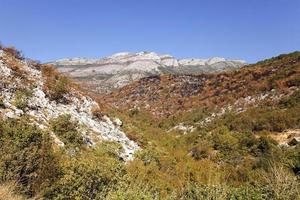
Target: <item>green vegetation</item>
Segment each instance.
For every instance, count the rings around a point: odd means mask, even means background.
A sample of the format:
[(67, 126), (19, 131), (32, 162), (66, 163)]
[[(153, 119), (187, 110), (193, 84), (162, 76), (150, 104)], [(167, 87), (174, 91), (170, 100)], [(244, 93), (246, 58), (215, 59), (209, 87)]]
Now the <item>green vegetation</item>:
[(286, 129), (291, 128), (300, 128), (300, 115), (299, 117), (300, 109), (300, 91), (296, 91), (289, 97), (284, 98), (278, 103), (274, 103), (270, 105), (262, 105), (258, 107), (249, 109), (246, 111), (236, 116), (236, 114), (228, 114), (224, 116), (222, 120), (219, 120), (217, 125), (215, 124), (212, 126), (219, 126), (222, 124), (226, 125), (230, 130), (237, 131), (255, 131), (253, 132), (263, 131), (280, 132)]
[[(208, 111), (201, 112), (201, 110), (171, 117), (166, 119), (156, 119), (146, 112), (140, 111), (132, 115), (132, 111), (126, 114), (116, 113), (125, 121), (125, 131), (143, 146), (144, 151), (137, 155), (137, 159), (127, 166), (129, 177), (134, 177), (135, 183), (130, 186), (122, 186), (115, 195), (120, 194), (119, 199), (125, 198), (166, 199), (247, 199), (300, 199), (299, 193), (300, 145), (298, 144), (293, 148), (280, 147), (270, 136), (283, 130), (300, 128), (300, 92), (296, 91), (290, 96), (284, 97), (279, 101), (267, 102), (241, 113), (229, 113), (205, 127), (199, 127), (192, 133), (183, 135), (176, 131), (168, 132), (166, 131), (180, 121), (189, 124), (193, 124), (207, 116)], [(132, 189), (137, 187), (141, 189)]]
[(50, 124), (51, 124), (51, 129), (67, 147), (80, 147), (82, 144), (83, 146), (83, 138), (80, 132), (78, 132), (78, 124), (76, 121), (72, 121), (70, 115), (62, 115), (52, 120)]
[[(287, 129), (300, 129), (300, 90), (295, 90), (299, 78), (294, 75), (298, 72), (298, 67), (282, 68), (284, 62), (293, 64), (295, 59), (299, 59), (299, 53), (293, 53), (290, 57), (282, 56), (259, 63), (253, 67), (262, 66), (269, 70), (250, 72), (246, 70), (240, 75), (248, 81), (254, 77), (255, 81), (264, 79), (263, 73), (272, 73), (272, 65), (279, 72), (272, 74), (266, 78), (266, 84), (262, 84), (259, 88), (280, 90), (282, 94), (291, 94), (279, 99), (263, 101), (242, 112), (230, 112), (218, 117), (204, 125), (199, 122), (217, 111), (220, 102), (232, 102), (236, 94), (243, 85), (235, 83), (231, 84), (225, 81), (226, 75), (220, 75), (207, 86), (217, 87), (206, 92), (214, 101), (198, 104), (191, 101), (190, 107), (196, 109), (176, 114), (171, 114), (166, 117), (153, 116), (149, 110), (139, 109), (133, 109), (123, 113), (113, 109), (109, 115), (120, 117), (124, 123), (123, 128), (130, 138), (139, 143), (143, 150), (136, 153), (134, 160), (126, 163), (121, 160), (118, 155), (121, 150), (120, 146), (114, 143), (106, 142), (99, 143), (95, 148), (85, 148), (83, 137), (77, 122), (72, 120), (71, 115), (63, 115), (51, 120), (49, 130), (42, 130), (30, 123), (31, 119), (27, 115), (17, 119), (0, 120), (0, 190), (10, 183), (15, 183), (14, 191), (29, 198), (46, 199), (97, 199), (120, 200), (158, 199), (179, 200), (210, 199), (261, 200), (265, 199), (286, 200), (300, 199), (300, 144), (295, 143), (292, 147), (286, 146), (280, 146), (273, 136)], [(63, 102), (64, 96), (70, 89), (68, 81), (58, 75), (50, 68), (42, 68), (46, 81), (45, 88), (49, 97)], [(20, 90), (16, 94), (14, 104), (20, 109), (26, 109), (30, 92)], [(195, 126), (195, 131), (184, 135), (179, 131), (170, 129), (181, 122)], [(53, 143), (50, 132), (54, 133), (64, 143), (66, 148), (60, 148)], [(243, 87), (244, 94), (238, 94), (244, 97), (262, 92), (255, 90), (257, 85), (251, 89), (251, 94)], [(99, 109), (94, 109), (93, 116), (100, 119), (103, 115)], [(235, 89), (222, 87), (232, 86), (236, 84)], [(70, 154), (71, 150), (76, 150), (76, 154)], [(240, 72), (232, 72), (237, 76)], [(241, 81), (236, 77), (236, 82)], [(291, 86), (295, 89), (286, 88)]]
[(64, 95), (68, 93), (70, 89), (69, 88), (69, 79), (66, 77), (63, 76), (58, 78), (53, 86), (52, 91), (51, 98), (55, 100), (57, 100), (63, 98)]
[(81, 199), (85, 200), (94, 199), (104, 199), (107, 195), (109, 191), (113, 190), (118, 183), (121, 179), (125, 172), (123, 164), (117, 160), (116, 149), (111, 149), (110, 145), (114, 146), (116, 145), (103, 143), (102, 144), (101, 148), (95, 150), (89, 153), (85, 153), (75, 158), (72, 158), (63, 164), (63, 174), (59, 180), (48, 189), (45, 193), (45, 197), (48, 199)]
[(31, 96), (32, 96), (32, 92), (26, 89), (19, 89), (21, 90), (16, 91), (15, 95), (14, 102), (13, 102), (15, 106), (19, 109), (24, 110), (26, 109), (28, 105), (28, 101)]
[(0, 179), (1, 183), (13, 181), (18, 183), (18, 189), (23, 193), (31, 196), (39, 192), (42, 187), (48, 187), (58, 173), (56, 165), (57, 164), (55, 156), (52, 150), (50, 139), (47, 134), (32, 125), (28, 124), (28, 118), (25, 117), (17, 120), (13, 119), (12, 120), (0, 121), (0, 152), (1, 156), (0, 161)]
[(53, 67), (48, 65), (41, 65), (40, 68), (42, 72), (43, 76), (45, 80), (44, 89), (44, 91), (51, 100), (54, 100), (63, 103), (67, 103), (66, 100), (65, 95), (69, 93), (71, 89), (71, 83), (70, 79), (65, 76), (60, 75), (57, 70)]

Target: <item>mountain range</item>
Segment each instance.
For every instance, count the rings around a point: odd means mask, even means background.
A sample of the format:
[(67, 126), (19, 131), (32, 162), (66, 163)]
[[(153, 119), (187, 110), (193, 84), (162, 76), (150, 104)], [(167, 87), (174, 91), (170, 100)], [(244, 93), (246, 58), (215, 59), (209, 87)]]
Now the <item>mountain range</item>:
[(223, 71), (237, 69), (246, 64), (246, 62), (242, 60), (229, 60), (224, 58), (216, 57), (208, 59), (178, 59), (170, 55), (160, 55), (154, 52), (141, 52), (135, 53), (121, 52), (123, 53), (118, 53), (111, 56), (98, 59), (90, 59), (78, 58), (62, 59), (48, 63), (57, 67), (59, 71), (66, 74), (81, 83), (83, 87), (85, 87), (95, 92), (108, 93), (114, 89), (120, 88), (133, 82), (141, 78), (148, 77), (153, 75), (168, 74), (189, 74), (210, 73)]

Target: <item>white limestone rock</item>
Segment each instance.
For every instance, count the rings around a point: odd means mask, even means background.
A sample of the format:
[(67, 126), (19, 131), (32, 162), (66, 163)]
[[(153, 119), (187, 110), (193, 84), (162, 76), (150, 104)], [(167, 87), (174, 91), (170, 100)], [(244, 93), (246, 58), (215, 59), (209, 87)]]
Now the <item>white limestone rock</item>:
[(124, 124), (123, 123), (119, 118), (115, 118), (114, 121), (115, 124), (120, 127)]
[[(5, 98), (3, 99), (6, 108), (0, 108), (1, 114), (6, 118), (16, 118), (25, 114), (31, 116), (32, 116), (33, 123), (37, 124), (40, 128), (44, 129), (48, 127), (51, 120), (61, 115), (69, 114), (73, 120), (77, 121), (80, 127), (80, 131), (83, 135), (87, 144), (93, 147), (98, 141), (105, 140), (113, 141), (118, 143), (123, 147), (123, 151), (120, 156), (126, 161), (133, 159), (133, 154), (140, 148), (135, 142), (131, 141), (121, 129), (122, 121), (118, 119), (111, 120), (108, 116), (104, 116), (102, 120), (95, 119), (92, 114), (91, 110), (95, 107), (99, 107), (97, 103), (90, 98), (83, 95), (75, 91), (71, 91), (68, 95), (64, 96), (68, 99), (68, 104), (64, 104), (49, 100), (43, 90), (43, 78), (41, 72), (30, 65), (30, 64), (23, 61), (18, 61), (21, 66), (22, 64), (22, 70), (26, 71), (26, 78), (29, 82), (26, 82), (15, 75), (11, 73), (11, 69), (3, 63), (0, 56), (0, 74), (1, 76), (0, 83), (8, 82), (12, 84), (3, 84), (4, 88), (0, 92), (0, 96)], [(12, 103), (15, 96), (15, 91), (19, 88), (23, 88), (28, 86), (32, 91), (32, 96), (29, 97), (27, 107), (24, 111), (16, 108)], [(64, 145), (54, 133), (50, 133), (56, 144), (63, 147)], [(82, 62), (82, 60), (75, 59), (74, 62)]]
[(177, 59), (170, 55), (160, 55), (154, 52), (147, 52), (143, 51), (143, 52), (134, 53), (124, 52), (114, 54), (111, 56), (98, 59), (75, 58), (58, 60), (50, 63), (57, 67), (63, 73), (65, 73), (80, 81), (88, 82), (96, 92), (109, 92), (113, 89), (122, 87), (142, 77), (147, 77), (153, 75), (159, 75), (164, 73), (179, 74), (187, 74), (185, 73), (196, 74), (206, 72), (214, 72), (235, 69), (245, 65), (245, 61), (239, 60), (228, 60), (224, 58), (215, 57), (208, 59), (199, 59), (195, 58), (187, 59)]

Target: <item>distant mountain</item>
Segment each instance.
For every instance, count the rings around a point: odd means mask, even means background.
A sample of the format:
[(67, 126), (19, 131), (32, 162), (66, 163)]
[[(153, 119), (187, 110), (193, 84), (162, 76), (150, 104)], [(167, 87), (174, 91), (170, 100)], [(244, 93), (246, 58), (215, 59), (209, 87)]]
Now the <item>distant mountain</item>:
[(69, 75), (76, 80), (82, 83), (87, 87), (96, 92), (105, 93), (109, 92), (113, 89), (120, 88), (138, 79), (154, 75), (169, 74), (190, 74), (209, 73), (235, 69), (239, 68), (245, 65), (245, 61), (241, 60), (228, 60), (224, 58), (215, 57), (208, 59), (177, 59), (170, 55), (162, 55), (152, 52), (146, 52), (132, 53), (124, 52), (122, 53), (118, 53), (111, 56), (99, 59), (88, 59), (80, 58), (62, 59), (49, 63), (57, 67), (60, 71)]

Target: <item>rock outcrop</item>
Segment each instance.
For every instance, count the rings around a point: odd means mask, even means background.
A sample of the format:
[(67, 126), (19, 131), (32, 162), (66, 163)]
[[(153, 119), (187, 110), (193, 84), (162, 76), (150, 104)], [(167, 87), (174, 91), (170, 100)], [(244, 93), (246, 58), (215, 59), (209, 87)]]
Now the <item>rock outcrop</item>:
[[(85, 139), (87, 145), (94, 146), (98, 141), (105, 140), (114, 141), (118, 143), (123, 147), (123, 151), (120, 156), (125, 160), (129, 160), (133, 158), (133, 153), (139, 149), (139, 146), (134, 142), (128, 139), (125, 133), (120, 128), (122, 121), (118, 119), (111, 120), (108, 116), (104, 116), (100, 119), (94, 117), (91, 110), (95, 108), (99, 109), (99, 105), (95, 101), (76, 90), (72, 89), (65, 97), (67, 99), (67, 103), (61, 103), (49, 99), (43, 90), (44, 80), (41, 71), (37, 69), (27, 61), (17, 59), (1, 50), (0, 51), (0, 98), (1, 102), (0, 111), (0, 116), (7, 118), (16, 118), (25, 115), (30, 116), (30, 123), (37, 124), (40, 128), (45, 129), (49, 127), (49, 123), (52, 119), (62, 115), (68, 114), (80, 124), (80, 131)], [(21, 108), (16, 105), (16, 101), (18, 101), (18, 91), (23, 91), (25, 90), (30, 92), (26, 97), (26, 105)], [(52, 133), (55, 142), (60, 146), (64, 146), (64, 144)]]

